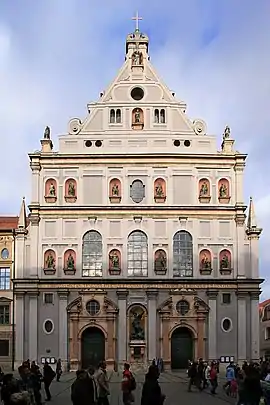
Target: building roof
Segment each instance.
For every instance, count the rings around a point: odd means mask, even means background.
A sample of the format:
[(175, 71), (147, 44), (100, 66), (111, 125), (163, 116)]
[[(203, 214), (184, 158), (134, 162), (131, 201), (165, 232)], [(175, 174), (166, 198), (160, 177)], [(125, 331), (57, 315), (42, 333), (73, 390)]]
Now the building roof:
[(259, 311), (260, 315), (261, 315), (265, 307), (270, 304), (270, 299), (268, 299), (260, 303), (259, 304)]
[(10, 230), (15, 229), (18, 227), (18, 223), (19, 217), (17, 216), (0, 216), (0, 231), (3, 230)]

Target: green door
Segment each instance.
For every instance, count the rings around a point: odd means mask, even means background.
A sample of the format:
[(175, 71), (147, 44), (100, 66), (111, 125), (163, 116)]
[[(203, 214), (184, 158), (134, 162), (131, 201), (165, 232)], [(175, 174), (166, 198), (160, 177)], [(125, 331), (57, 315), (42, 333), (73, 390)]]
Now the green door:
[(188, 366), (188, 361), (193, 359), (193, 338), (191, 332), (186, 328), (180, 328), (182, 327), (176, 329), (173, 333), (171, 337), (171, 369), (186, 369)]
[(103, 332), (99, 329), (94, 327), (90, 327), (84, 331), (82, 335), (81, 346), (81, 358), (82, 368), (87, 368), (91, 365), (97, 367), (99, 362), (105, 360), (105, 338)]

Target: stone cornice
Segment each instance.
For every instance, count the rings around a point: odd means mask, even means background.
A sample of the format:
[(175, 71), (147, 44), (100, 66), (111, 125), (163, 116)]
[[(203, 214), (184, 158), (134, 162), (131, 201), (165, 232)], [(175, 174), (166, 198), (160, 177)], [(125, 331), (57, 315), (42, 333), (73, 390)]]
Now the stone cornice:
[(123, 300), (126, 299), (129, 293), (128, 290), (122, 289), (121, 289), (117, 291), (117, 295), (119, 300)]
[(154, 300), (157, 298), (158, 294), (158, 290), (152, 289), (148, 289), (150, 290), (146, 290), (147, 297), (151, 300), (151, 299)]

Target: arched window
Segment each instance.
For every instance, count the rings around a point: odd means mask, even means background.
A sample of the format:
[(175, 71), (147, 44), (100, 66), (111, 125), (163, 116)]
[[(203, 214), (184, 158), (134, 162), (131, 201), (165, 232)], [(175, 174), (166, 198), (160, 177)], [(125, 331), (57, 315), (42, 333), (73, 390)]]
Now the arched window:
[(165, 111), (166, 110), (162, 109), (160, 111), (160, 123), (165, 123)]
[(192, 277), (193, 273), (193, 246), (192, 237), (189, 232), (183, 231), (178, 231), (173, 238), (173, 276), (178, 277)]
[(115, 115), (115, 111), (116, 110), (112, 109), (110, 111), (110, 123), (115, 123), (115, 117), (116, 119)]
[(159, 123), (159, 110), (157, 109), (155, 109), (154, 116), (154, 121), (155, 123)]
[(144, 232), (140, 231), (133, 231), (128, 237), (128, 243), (127, 247), (128, 257), (128, 276), (147, 276), (148, 270), (148, 242), (147, 237)]
[(82, 275), (86, 277), (102, 277), (102, 237), (99, 232), (95, 231), (89, 231), (83, 236), (82, 257)]
[(118, 109), (116, 111), (116, 123), (121, 123), (121, 111), (122, 110)]

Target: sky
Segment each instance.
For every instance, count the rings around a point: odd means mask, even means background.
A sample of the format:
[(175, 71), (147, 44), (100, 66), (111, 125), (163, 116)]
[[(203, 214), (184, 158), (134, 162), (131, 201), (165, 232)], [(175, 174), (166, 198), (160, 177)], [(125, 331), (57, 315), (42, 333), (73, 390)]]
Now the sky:
[[(188, 104), (187, 115), (192, 118), (201, 118), (206, 121), (209, 133), (217, 136), (219, 145), (225, 125), (229, 125), (238, 150), (249, 155), (245, 172), (245, 199), (248, 204), (249, 196), (253, 196), (259, 226), (264, 228), (260, 243), (260, 265), (261, 277), (267, 278), (270, 259), (268, 252), (270, 241), (270, 183), (266, 175), (270, 170), (269, 152), (270, 148), (270, 23), (270, 0), (188, 0), (147, 1), (113, 0), (23, 0), (0, 0), (0, 111), (1, 135), (0, 214), (18, 214), (22, 196), (30, 202), (31, 176), (27, 154), (39, 149), (45, 126), (49, 125), (52, 130), (52, 137), (57, 148), (57, 136), (66, 133), (68, 121), (73, 117), (85, 117), (87, 113), (86, 104), (95, 101), (116, 75), (124, 61), (126, 35), (134, 30), (132, 18), (138, 10), (143, 19), (140, 24), (141, 30), (149, 36), (151, 61), (162, 78), (175, 93), (177, 98)], [(262, 299), (270, 298), (270, 281), (263, 284)]]

